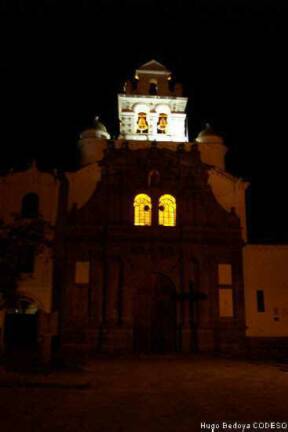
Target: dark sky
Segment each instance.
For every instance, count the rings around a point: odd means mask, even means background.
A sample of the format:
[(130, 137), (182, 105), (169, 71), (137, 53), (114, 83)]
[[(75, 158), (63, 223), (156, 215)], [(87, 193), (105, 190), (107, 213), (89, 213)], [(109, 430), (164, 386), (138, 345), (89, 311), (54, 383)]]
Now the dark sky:
[(2, 0), (0, 24), (1, 30), (1, 103), (2, 107), (1, 144), (1, 168), (23, 165), (32, 158), (36, 158), (42, 167), (57, 166), (69, 169), (75, 166), (77, 157), (76, 146), (79, 132), (92, 125), (94, 116), (98, 113), (113, 135), (117, 135), (117, 95), (126, 79), (131, 77), (136, 67), (153, 58), (165, 64), (184, 85), (185, 94), (190, 97), (188, 107), (190, 138), (194, 138), (206, 121), (210, 121), (216, 130), (222, 134), (229, 149), (227, 164), (232, 173), (252, 182), (248, 195), (250, 236), (251, 241), (288, 242), (286, 199), (287, 195), (286, 169), (288, 77), (287, 54), (288, 30), (288, 6), (285, 1), (259, 0), (138, 1), (86, 0), (73, 2), (64, 0)]

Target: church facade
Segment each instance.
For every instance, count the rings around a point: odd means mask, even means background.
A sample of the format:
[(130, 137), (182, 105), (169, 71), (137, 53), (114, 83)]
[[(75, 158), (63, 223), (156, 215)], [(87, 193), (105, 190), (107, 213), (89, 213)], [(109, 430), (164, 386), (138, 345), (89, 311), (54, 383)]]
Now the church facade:
[[(59, 176), (48, 174), (54, 194), (48, 200), (39, 192), (40, 202), (49, 207), (54, 209), (52, 221), (55, 227), (53, 258), (46, 260), (51, 269), (41, 278), (49, 278), (45, 312), (47, 316), (58, 315), (58, 321), (47, 318), (46, 328), (42, 323), (42, 336), (51, 344), (51, 334), (59, 339), (61, 352), (65, 354), (103, 352), (169, 353), (174, 352), (221, 352), (237, 354), (246, 352), (250, 341), (279, 337), (284, 341), (288, 335), (288, 321), (284, 314), (281, 321), (282, 333), (267, 334), (270, 319), (262, 320), (262, 335), (259, 331), (259, 308), (266, 279), (260, 288), (255, 282), (252, 263), (259, 251), (247, 244), (245, 201), (246, 182), (227, 173), (225, 167), (225, 154), (227, 150), (222, 139), (207, 126), (193, 142), (189, 142), (186, 115), (187, 98), (183, 97), (181, 86), (173, 83), (171, 73), (162, 65), (153, 59), (136, 70), (134, 82), (126, 82), (122, 93), (118, 95), (119, 137), (112, 141), (106, 127), (96, 119), (94, 127), (81, 133), (79, 144), (82, 156), (82, 166), (78, 171)], [(26, 290), (20, 280), (19, 292), (29, 297), (42, 309), (39, 290)], [(2, 190), (12, 196), (16, 189), (6, 177), (1, 184)], [(282, 286), (282, 299), (288, 304), (286, 286)], [(3, 333), (5, 318), (2, 312)], [(275, 289), (274, 298), (278, 300)]]

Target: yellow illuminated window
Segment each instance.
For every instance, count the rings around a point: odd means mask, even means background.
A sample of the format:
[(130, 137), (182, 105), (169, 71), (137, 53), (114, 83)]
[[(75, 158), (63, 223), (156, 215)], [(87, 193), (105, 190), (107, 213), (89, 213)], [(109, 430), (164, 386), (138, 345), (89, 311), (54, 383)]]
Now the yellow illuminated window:
[(151, 199), (148, 195), (144, 194), (139, 194), (135, 197), (134, 202), (134, 225), (142, 226), (147, 225), (151, 225), (151, 210), (152, 208)]
[(175, 198), (171, 195), (167, 194), (160, 196), (159, 203), (159, 225), (170, 226), (175, 226), (176, 224), (176, 202)]

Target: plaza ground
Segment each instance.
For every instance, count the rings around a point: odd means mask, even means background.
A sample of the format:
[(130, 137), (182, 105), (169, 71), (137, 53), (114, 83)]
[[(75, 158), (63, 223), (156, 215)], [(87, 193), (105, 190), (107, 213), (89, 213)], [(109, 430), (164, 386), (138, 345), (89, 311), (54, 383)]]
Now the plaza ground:
[(284, 365), (194, 356), (166, 356), (153, 357), (98, 359), (88, 362), (82, 371), (53, 372), (47, 375), (27, 375), (4, 372), (0, 373), (0, 431), (22, 430), (20, 432), (123, 432), (188, 432), (200, 430), (200, 423), (223, 422), (288, 421), (288, 367)]

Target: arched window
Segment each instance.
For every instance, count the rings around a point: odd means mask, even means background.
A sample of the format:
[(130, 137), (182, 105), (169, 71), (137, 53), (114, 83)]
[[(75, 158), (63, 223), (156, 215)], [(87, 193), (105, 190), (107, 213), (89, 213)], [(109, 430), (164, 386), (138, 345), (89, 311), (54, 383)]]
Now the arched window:
[(176, 226), (176, 202), (175, 198), (171, 195), (167, 194), (163, 195), (159, 198), (159, 225), (168, 226)]
[(37, 194), (33, 193), (28, 193), (23, 197), (22, 201), (21, 212), (21, 216), (24, 218), (34, 218), (38, 217), (39, 213), (39, 198)]
[(151, 214), (152, 206), (151, 199), (148, 195), (144, 194), (139, 194), (135, 196), (134, 201), (134, 225), (140, 226), (151, 225)]
[(158, 83), (156, 79), (151, 79), (149, 82), (149, 95), (157, 95), (158, 93)]
[(149, 95), (157, 95), (158, 93), (158, 88), (157, 84), (153, 83), (150, 83), (149, 86)]
[(148, 175), (148, 187), (155, 186), (159, 185), (160, 181), (160, 175), (159, 171), (155, 170), (151, 170)]

